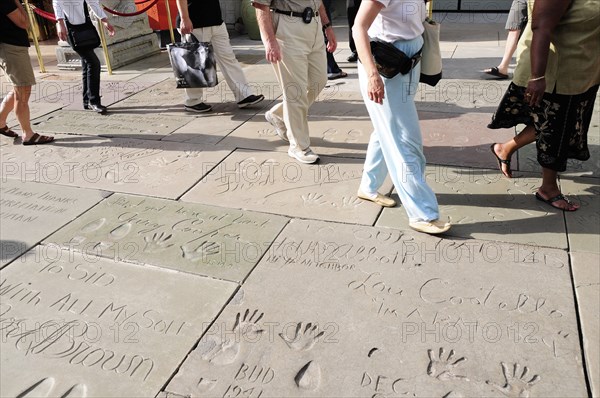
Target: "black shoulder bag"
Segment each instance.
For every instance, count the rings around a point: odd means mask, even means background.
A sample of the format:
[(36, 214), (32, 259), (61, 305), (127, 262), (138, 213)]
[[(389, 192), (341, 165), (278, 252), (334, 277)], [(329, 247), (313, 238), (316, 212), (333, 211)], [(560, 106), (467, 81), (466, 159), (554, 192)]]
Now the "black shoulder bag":
[(75, 50), (87, 48), (95, 48), (101, 45), (100, 38), (96, 29), (91, 20), (86, 2), (84, 0), (83, 7), (84, 7), (85, 21), (83, 24), (74, 25), (70, 23), (66, 17), (65, 18), (67, 29), (67, 40), (73, 49)]

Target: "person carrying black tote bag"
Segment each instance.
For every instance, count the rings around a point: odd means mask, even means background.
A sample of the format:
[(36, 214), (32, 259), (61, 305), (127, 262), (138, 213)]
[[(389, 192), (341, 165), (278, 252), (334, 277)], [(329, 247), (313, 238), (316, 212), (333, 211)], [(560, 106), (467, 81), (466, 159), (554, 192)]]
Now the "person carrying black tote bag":
[(101, 104), (100, 91), (100, 75), (101, 69), (100, 62), (94, 51), (100, 44), (100, 38), (89, 16), (88, 5), (92, 10), (96, 17), (101, 20), (102, 24), (107, 30), (110, 36), (114, 36), (115, 32), (113, 27), (109, 22), (98, 0), (52, 0), (57, 20), (57, 33), (60, 40), (66, 40), (81, 59), (82, 69), (83, 101), (83, 108), (92, 110), (100, 114), (106, 114), (107, 108)]

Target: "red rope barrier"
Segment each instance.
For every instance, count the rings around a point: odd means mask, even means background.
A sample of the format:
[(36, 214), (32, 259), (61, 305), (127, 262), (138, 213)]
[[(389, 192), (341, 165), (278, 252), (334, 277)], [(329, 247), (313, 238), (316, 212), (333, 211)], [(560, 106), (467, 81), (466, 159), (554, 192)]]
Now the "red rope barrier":
[(37, 6), (33, 5), (30, 4), (31, 9), (37, 14), (40, 16), (53, 22), (57, 22), (57, 20), (54, 14), (51, 13), (38, 8)]
[(131, 16), (136, 16), (141, 14), (145, 12), (156, 4), (158, 0), (153, 0), (149, 5), (138, 11), (133, 13), (123, 13), (112, 10), (105, 6), (104, 5), (102, 6), (104, 10), (114, 15), (126, 17)]
[(146, 3), (150, 1), (153, 1), (151, 0), (144, 0), (140, 1), (139, 2), (137, 1), (133, 3), (137, 5), (138, 5)]
[[(133, 13), (122, 13), (112, 10), (107, 7), (103, 5), (103, 9), (108, 12), (115, 15), (127, 17), (128, 16), (134, 16), (139, 15), (145, 12), (156, 4), (158, 0), (142, 0), (144, 1), (134, 3), (137, 4), (143, 4), (151, 1), (153, 2), (144, 8)], [(57, 22), (56, 15), (46, 11), (30, 3), (30, 8), (38, 15), (53, 22)]]

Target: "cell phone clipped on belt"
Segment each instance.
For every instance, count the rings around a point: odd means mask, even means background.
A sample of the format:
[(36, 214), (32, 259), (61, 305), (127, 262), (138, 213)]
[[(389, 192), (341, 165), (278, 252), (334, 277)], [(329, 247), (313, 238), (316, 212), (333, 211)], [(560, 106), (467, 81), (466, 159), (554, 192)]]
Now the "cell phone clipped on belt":
[(304, 23), (309, 24), (314, 16), (314, 12), (312, 8), (308, 7), (306, 8), (305, 8), (302, 14), (302, 19)]

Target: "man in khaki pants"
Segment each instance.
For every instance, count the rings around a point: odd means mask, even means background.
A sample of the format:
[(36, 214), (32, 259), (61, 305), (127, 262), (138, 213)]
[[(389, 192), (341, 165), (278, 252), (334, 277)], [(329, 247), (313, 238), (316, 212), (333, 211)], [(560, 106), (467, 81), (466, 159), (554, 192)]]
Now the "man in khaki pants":
[(310, 164), (319, 161), (318, 155), (311, 150), (307, 116), (309, 107), (312, 105), (327, 82), (327, 66), (325, 48), (322, 33), (324, 29), (328, 40), (327, 51), (332, 52), (336, 50), (337, 44), (333, 30), (321, 0), (253, 0), (253, 4), (257, 11), (257, 17), (268, 61), (272, 63), (279, 83), (283, 91), (283, 103), (276, 105), (265, 113), (265, 117), (274, 127), (279, 136), (290, 143), (288, 154), (300, 162)]

